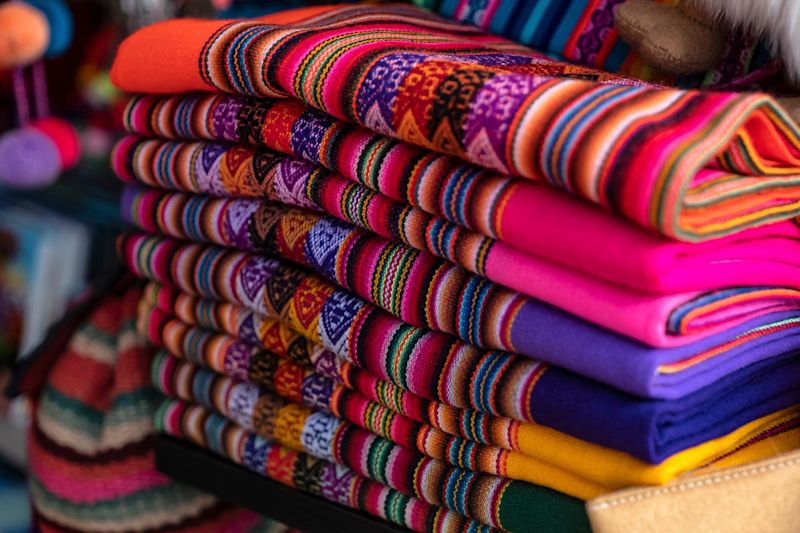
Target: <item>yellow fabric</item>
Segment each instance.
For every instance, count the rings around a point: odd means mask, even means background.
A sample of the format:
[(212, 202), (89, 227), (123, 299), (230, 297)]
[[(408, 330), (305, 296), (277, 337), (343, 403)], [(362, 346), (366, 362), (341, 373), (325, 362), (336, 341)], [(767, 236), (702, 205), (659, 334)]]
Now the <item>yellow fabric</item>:
[[(747, 442), (775, 427), (800, 417), (800, 406), (795, 406), (756, 420), (729, 434), (675, 454), (658, 465), (648, 464), (625, 453), (592, 444), (541, 426), (526, 424), (520, 426), (519, 444), (521, 453), (509, 454), (507, 468), (508, 476), (550, 487), (586, 500), (621, 488), (639, 485), (662, 485), (689, 471), (704, 471), (739, 465), (800, 448), (800, 428), (790, 430), (751, 444)], [(559, 470), (570, 472), (570, 477), (563, 476)], [(536, 464), (549, 465), (549, 468), (536, 468)], [(535, 457), (536, 463), (529, 461), (527, 456)], [(581, 482), (575, 483), (576, 476)]]

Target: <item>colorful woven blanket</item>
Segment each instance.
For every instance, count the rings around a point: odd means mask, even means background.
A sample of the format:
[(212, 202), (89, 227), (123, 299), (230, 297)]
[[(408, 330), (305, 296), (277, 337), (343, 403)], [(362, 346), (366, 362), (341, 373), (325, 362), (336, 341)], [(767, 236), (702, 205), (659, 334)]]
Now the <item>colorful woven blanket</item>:
[[(800, 290), (784, 287), (736, 287), (710, 291), (661, 295), (635, 290), (523, 253), (498, 241), (476, 234), (380, 196), (341, 177), (293, 158), (237, 146), (131, 139), (121, 142), (116, 152), (118, 173), (126, 182), (131, 180), (164, 189), (175, 189), (214, 196), (245, 198), (264, 198), (290, 206), (313, 209), (330, 214), (327, 224), (337, 224), (337, 219), (369, 229), (387, 239), (400, 241), (419, 251), (441, 257), (510, 288), (538, 299), (606, 328), (656, 346), (685, 344), (769, 313), (787, 310), (797, 311), (800, 304)], [(244, 213), (250, 213), (250, 218), (264, 219), (263, 209), (254, 201), (213, 202), (205, 199), (200, 206), (187, 206), (188, 200), (129, 190), (122, 203), (123, 216), (147, 229), (171, 233), (162, 228), (234, 226), (253, 226)], [(248, 236), (231, 241), (234, 235), (223, 235), (220, 244), (251, 250), (263, 246), (251, 228)], [(335, 239), (328, 239), (330, 247), (338, 245)], [(493, 257), (495, 268), (487, 269)], [(297, 210), (285, 210), (288, 217)], [(192, 237), (208, 239), (213, 237), (200, 235)], [(236, 224), (224, 221), (232, 217)]]
[[(283, 446), (240, 427), (218, 414), (197, 405), (168, 399), (162, 403), (155, 417), (156, 426), (165, 433), (188, 440), (234, 462), (290, 487), (319, 496), (334, 503), (363, 511), (414, 531), (438, 533), (489, 533), (495, 530), (468, 519), (459, 514), (429, 504), (359, 475), (347, 468)], [(294, 435), (294, 441), (299, 440), (300, 435)]]
[[(542, 258), (603, 279), (648, 292), (671, 293), (749, 285), (757, 278), (760, 284), (797, 288), (800, 250), (800, 226), (790, 220), (704, 243), (685, 244), (667, 239), (619, 219), (607, 211), (531, 181), (512, 178), (354, 126), (292, 99), (258, 99), (223, 94), (170, 96), (139, 96), (132, 100), (125, 115), (128, 130), (144, 137), (235, 142), (237, 157), (223, 157), (224, 151), (206, 148), (195, 164), (195, 181), (177, 178), (186, 162), (174, 161), (174, 168), (156, 165), (153, 154), (132, 141), (119, 144), (114, 162), (121, 177), (141, 176), (156, 182), (162, 173), (172, 180), (169, 187), (206, 184), (197, 178), (218, 171), (225, 176), (224, 184), (213, 189), (214, 194), (222, 194), (235, 183), (237, 194), (250, 195), (272, 192), (253, 183), (246, 145), (266, 147), (334, 171), (336, 175), (318, 172), (314, 183), (327, 182), (324, 195), (313, 188), (293, 197), (296, 201), (304, 198), (330, 213), (385, 235), (383, 228), (411, 245), (437, 243), (441, 234), (451, 246), (439, 247), (433, 252), (506, 285), (507, 264), (522, 264)], [(257, 162), (269, 156), (254, 151), (253, 172), (262, 167)], [(159, 152), (168, 161), (176, 159), (178, 154)], [(490, 238), (481, 240), (467, 230)]]
[[(799, 322), (793, 301), (776, 298), (774, 310), (767, 306), (764, 315), (686, 345), (672, 348), (654, 349), (599, 328), (551, 306), (510, 291), (434, 257), (355, 228), (336, 219), (280, 205), (243, 200), (216, 200), (206, 197), (146, 192), (127, 194), (123, 208), (129, 218), (146, 229), (161, 232), (177, 238), (208, 241), (251, 251), (262, 250), (309, 267), (409, 324), (450, 333), (477, 346), (511, 351), (561, 366), (629, 392), (650, 397), (679, 397), (700, 389), (743, 366), (800, 348)], [(727, 310), (716, 295), (705, 295), (697, 303), (720, 306), (723, 318)], [(734, 290), (721, 294), (735, 302), (744, 295)], [(680, 311), (689, 316), (698, 309), (688, 307)]]
[[(634, 485), (664, 483), (686, 471), (710, 465), (733, 450), (748, 450), (748, 441), (777, 423), (774, 415), (750, 424), (714, 441), (707, 442), (673, 456), (656, 466), (648, 465), (625, 454), (590, 444), (539, 426), (454, 408), (424, 399), (395, 387), (343, 362), (332, 353), (306, 342), (274, 321), (270, 324), (253, 324), (270, 342), (269, 352), (246, 339), (239, 340), (199, 329), (151, 308), (146, 299), (158, 296), (151, 285), (140, 312), (140, 326), (154, 342), (176, 356), (240, 380), (259, 384), (290, 400), (324, 410), (404, 446), (464, 468), (543, 485), (580, 498), (588, 498), (597, 493)], [(201, 302), (198, 315), (224, 317), (224, 312)], [(182, 297), (177, 309), (192, 314), (186, 306), (197, 302), (189, 297)], [(779, 415), (780, 424), (795, 416), (799, 409)]]
[[(209, 298), (233, 302), (286, 322), (292, 329), (378, 377), (428, 399), (459, 407), (546, 425), (590, 441), (623, 450), (655, 463), (682, 449), (729, 432), (755, 418), (798, 402), (795, 375), (777, 370), (778, 377), (758, 380), (759, 374), (786, 361), (775, 360), (752, 366), (682, 400), (662, 402), (643, 401), (559, 369), (502, 352), (484, 352), (442, 335), (405, 325), (313, 277), (265, 259), (196, 245), (188, 245), (156, 237), (130, 236), (121, 241), (121, 256), (137, 274)], [(724, 399), (716, 396), (741, 387), (742, 380), (748, 381), (747, 393)], [(671, 424), (659, 424), (658, 420), (670, 420)], [(232, 278), (221, 273), (240, 273)]]
[(66, 349), (51, 368), (37, 403), (29, 437), (29, 482), (37, 532), (88, 531), (172, 531), (179, 532), (258, 531), (278, 533), (271, 523), (249, 512), (221, 503), (213, 497), (173, 481), (156, 470), (152, 445), (154, 430), (152, 422), (160, 397), (151, 385), (150, 370), (153, 353), (145, 339), (136, 333), (136, 313), (142, 288), (128, 284), (118, 292), (106, 295), (71, 337)]
[[(414, 0), (415, 4), (431, 9), (449, 18), (471, 24), (573, 62), (664, 83), (673, 83), (683, 87), (738, 84), (747, 85), (764, 77), (774, 76), (778, 68), (767, 45), (743, 31), (732, 31), (720, 62), (716, 68), (702, 75), (682, 77), (676, 80), (668, 78), (649, 67), (619, 39), (614, 24), (613, 9), (625, 0), (480, 0)], [(653, 0), (674, 5), (677, 0)]]
[(552, 508), (565, 508), (567, 516), (578, 515), (583, 506), (581, 501), (532, 484), (480, 473), (452, 466), (443, 461), (431, 458), (347, 422), (327, 412), (293, 402), (246, 382), (238, 381), (177, 360), (168, 354), (166, 358), (180, 365), (154, 367), (154, 381), (168, 397), (198, 404), (223, 416), (245, 429), (294, 450), (347, 467), (357, 474), (384, 484), (407, 495), (464, 515), (484, 524), (509, 531), (522, 531), (532, 527), (542, 531), (561, 531), (572, 524), (563, 524), (556, 513), (552, 513)]
[(644, 226), (684, 240), (702, 240), (799, 214), (800, 133), (773, 99), (763, 94), (688, 91), (635, 85), (629, 80), (610, 77), (551, 60), (407, 6), (344, 6), (291, 11), (243, 22), (171, 21), (140, 30), (122, 44), (112, 70), (112, 79), (122, 90), (144, 93), (179, 93), (199, 90), (297, 98), (332, 115), (437, 151), (453, 154), (496, 171), (537, 180), (568, 191), (621, 214)]
[[(224, 363), (231, 363), (233, 349), (244, 351), (250, 349), (243, 365), (250, 381), (264, 389), (311, 408), (321, 409), (408, 449), (420, 452), (426, 456), (464, 469), (545, 486), (573, 496), (585, 499), (607, 492), (611, 489), (555, 465), (521, 453), (484, 445), (449, 435), (429, 425), (422, 424), (365, 397), (337, 382), (302, 365), (254, 347), (247, 347), (232, 340), (206, 332), (190, 330), (196, 338), (220, 342), (224, 352)], [(178, 357), (190, 359), (206, 366), (219, 360), (206, 343), (200, 350), (181, 352)], [(214, 370), (228, 374), (236, 373), (229, 367)], [(173, 332), (181, 326), (171, 322), (170, 327)], [(524, 483), (521, 492), (529, 490)]]

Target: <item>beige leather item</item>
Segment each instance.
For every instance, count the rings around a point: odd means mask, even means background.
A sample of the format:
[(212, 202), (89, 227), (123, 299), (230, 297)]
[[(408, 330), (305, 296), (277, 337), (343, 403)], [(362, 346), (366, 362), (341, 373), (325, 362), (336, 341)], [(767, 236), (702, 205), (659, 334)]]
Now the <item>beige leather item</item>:
[(721, 533), (797, 533), (800, 529), (800, 450), (759, 462), (706, 474), (682, 478), (664, 486), (629, 489), (608, 494), (588, 502), (587, 509), (594, 533), (690, 533), (698, 532)]
[(726, 41), (724, 35), (706, 22), (700, 22), (703, 18), (697, 9), (692, 7), (681, 8), (668, 4), (664, 4), (650, 0), (627, 0), (616, 7), (614, 14), (615, 26), (621, 38), (650, 66), (670, 75), (678, 76), (702, 73), (716, 66), (721, 59)]
[(790, 97), (788, 98), (779, 98), (778, 101), (784, 108), (796, 124), (800, 125), (800, 97)]

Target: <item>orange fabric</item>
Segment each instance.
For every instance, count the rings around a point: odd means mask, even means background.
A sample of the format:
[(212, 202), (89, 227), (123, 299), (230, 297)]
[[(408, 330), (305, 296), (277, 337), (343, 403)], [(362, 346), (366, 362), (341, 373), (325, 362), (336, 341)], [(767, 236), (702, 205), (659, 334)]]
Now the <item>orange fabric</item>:
[[(159, 72), (158, 93), (169, 94), (191, 91), (216, 91), (202, 79), (198, 66), (198, 59), (207, 40), (212, 34), (229, 23), (229, 21), (188, 19), (176, 19), (142, 28), (123, 41), (119, 48), (110, 73), (111, 81), (118, 87), (124, 87), (130, 92), (154, 92), (151, 77), (153, 72)], [(267, 15), (256, 20), (276, 25), (291, 24), (317, 14), (336, 9), (337, 5), (327, 5), (285, 11)]]

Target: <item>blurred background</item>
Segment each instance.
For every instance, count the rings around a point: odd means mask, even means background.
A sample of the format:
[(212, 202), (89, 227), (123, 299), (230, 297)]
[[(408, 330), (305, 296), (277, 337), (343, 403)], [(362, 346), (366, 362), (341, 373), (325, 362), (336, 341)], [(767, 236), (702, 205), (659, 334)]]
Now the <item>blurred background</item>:
[[(236, 0), (36, 0), (29, 2), (47, 14), (51, 35), (47, 51), (37, 50), (36, 20), (32, 20), (16, 1), (0, 2), (0, 388), (5, 389), (11, 378), (12, 364), (24, 361), (48, 334), (48, 330), (69, 312), (69, 306), (92, 281), (115, 269), (114, 236), (124, 225), (119, 216), (118, 201), (121, 186), (109, 167), (110, 150), (122, 129), (122, 112), (127, 100), (109, 82), (109, 68), (119, 42), (133, 30), (156, 21), (176, 17), (228, 18), (257, 15), (306, 4), (300, 1)], [(23, 399), (9, 401), (0, 394), (0, 510), (0, 532), (29, 531), (28, 502), (23, 474), (25, 467), (24, 431), (30, 412)], [(32, 30), (11, 32), (8, 28), (30, 23)]]

